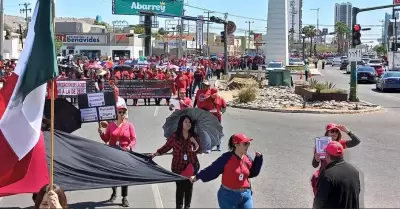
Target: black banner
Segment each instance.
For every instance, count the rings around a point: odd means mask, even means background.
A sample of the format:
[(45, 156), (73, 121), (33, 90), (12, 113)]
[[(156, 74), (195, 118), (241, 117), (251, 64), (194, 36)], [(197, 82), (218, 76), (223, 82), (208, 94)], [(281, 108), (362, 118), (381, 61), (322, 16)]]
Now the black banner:
[[(116, 85), (119, 90), (119, 96), (125, 99), (135, 99), (156, 98), (170, 98), (172, 94), (172, 81), (164, 80), (119, 80)], [(86, 85), (87, 89), (87, 92), (96, 92), (95, 81), (88, 81)], [(105, 85), (105, 91), (112, 91), (110, 86), (106, 81)]]

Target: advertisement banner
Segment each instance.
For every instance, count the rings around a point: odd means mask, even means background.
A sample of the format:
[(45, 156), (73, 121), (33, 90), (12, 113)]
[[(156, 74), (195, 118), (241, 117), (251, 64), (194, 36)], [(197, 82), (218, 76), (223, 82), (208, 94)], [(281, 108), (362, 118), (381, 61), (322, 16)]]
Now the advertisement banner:
[(196, 23), (196, 42), (198, 47), (199, 45), (199, 49), (203, 44), (203, 21), (204, 23), (203, 18), (205, 18), (201, 15), (199, 15), (198, 18), (199, 19)]
[(254, 41), (255, 43), (259, 43), (262, 42), (262, 34), (260, 33), (254, 33)]
[(107, 39), (106, 35), (90, 35), (84, 34), (86, 35), (66, 35), (66, 38), (64, 42), (62, 43), (80, 44), (107, 44)]
[[(172, 94), (172, 81), (164, 80), (119, 80), (116, 85), (119, 90), (119, 96), (125, 99), (135, 99), (156, 98), (170, 98)], [(96, 90), (94, 83), (94, 81), (87, 81), (87, 92), (95, 92)], [(106, 82), (105, 87), (105, 91), (112, 91), (111, 87)]]
[(64, 43), (66, 40), (66, 35), (64, 34), (56, 34), (55, 37), (57, 41)]
[(164, 16), (179, 17), (183, 15), (183, 0), (168, 1), (152, 0), (112, 0), (112, 13), (119, 15), (141, 15), (141, 12), (145, 13), (149, 13), (157, 15)]
[[(167, 42), (161, 41), (162, 40), (157, 40), (153, 42), (154, 46), (153, 44), (154, 48), (156, 48), (163, 49), (166, 43), (168, 44), (168, 48), (170, 49), (177, 48), (179, 45), (179, 40), (171, 40)], [(186, 48), (186, 41), (183, 40), (182, 43), (182, 48)]]

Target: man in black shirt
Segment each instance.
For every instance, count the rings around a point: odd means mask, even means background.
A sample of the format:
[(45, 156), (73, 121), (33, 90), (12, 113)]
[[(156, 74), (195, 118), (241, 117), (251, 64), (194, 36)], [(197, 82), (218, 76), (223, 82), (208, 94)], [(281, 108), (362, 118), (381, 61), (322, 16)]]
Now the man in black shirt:
[(320, 174), (317, 186), (317, 192), (314, 201), (313, 209), (329, 209), (333, 208), (338, 209), (359, 209), (360, 180), (358, 170), (350, 164), (344, 161), (343, 156), (344, 148), (338, 141), (331, 141), (326, 148), (326, 156), (327, 166), (325, 170)]

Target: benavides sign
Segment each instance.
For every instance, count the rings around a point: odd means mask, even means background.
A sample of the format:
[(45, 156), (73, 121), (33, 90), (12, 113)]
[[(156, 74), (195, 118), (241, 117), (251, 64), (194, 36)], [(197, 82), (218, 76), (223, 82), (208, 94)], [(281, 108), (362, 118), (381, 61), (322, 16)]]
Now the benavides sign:
[(183, 10), (183, 0), (179, 0), (173, 1), (167, 0), (163, 1), (157, 0), (113, 0), (113, 14), (122, 15), (141, 15), (141, 12), (146, 13), (152, 13), (157, 15), (166, 16), (182, 16)]

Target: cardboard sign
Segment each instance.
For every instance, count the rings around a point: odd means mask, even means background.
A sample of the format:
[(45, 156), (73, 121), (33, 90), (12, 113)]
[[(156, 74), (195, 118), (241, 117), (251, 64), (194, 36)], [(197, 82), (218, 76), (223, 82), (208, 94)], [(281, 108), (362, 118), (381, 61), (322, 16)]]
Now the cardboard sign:
[(113, 91), (108, 91), (106, 92), (102, 92), (82, 94), (78, 94), (78, 106), (80, 110), (81, 114), (81, 123), (97, 122), (107, 120), (117, 120), (117, 113), (116, 106), (115, 95)]

